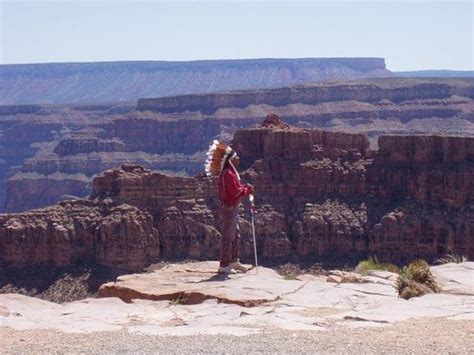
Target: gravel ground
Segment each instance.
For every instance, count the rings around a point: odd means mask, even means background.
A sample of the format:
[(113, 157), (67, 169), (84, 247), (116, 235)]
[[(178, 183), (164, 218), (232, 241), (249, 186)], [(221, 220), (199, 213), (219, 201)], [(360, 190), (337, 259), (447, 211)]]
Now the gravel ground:
[(50, 354), (77, 353), (119, 353), (123, 354), (134, 353), (167, 353), (186, 354), (207, 353), (232, 354), (261, 353), (269, 354), (280, 353), (374, 353), (404, 354), (409, 353), (426, 354), (474, 354), (474, 325), (472, 321), (450, 320), (442, 318), (403, 321), (392, 326), (373, 328), (360, 328), (354, 329), (338, 327), (317, 332), (299, 331), (295, 332), (278, 330), (244, 337), (203, 335), (199, 336), (167, 337), (132, 335), (125, 331), (115, 332), (101, 332), (89, 334), (67, 334), (50, 331), (16, 331), (0, 327), (0, 353), (5, 354), (46, 353)]

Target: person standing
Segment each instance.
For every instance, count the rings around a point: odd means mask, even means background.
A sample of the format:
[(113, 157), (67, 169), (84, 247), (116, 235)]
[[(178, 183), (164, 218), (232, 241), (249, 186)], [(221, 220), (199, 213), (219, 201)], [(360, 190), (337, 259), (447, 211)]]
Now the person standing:
[(252, 185), (248, 184), (242, 184), (237, 169), (240, 160), (236, 152), (230, 147), (221, 142), (215, 140), (209, 149), (205, 168), (207, 175), (219, 176), (218, 185), (219, 209), (219, 213), (221, 228), (220, 263), (218, 272), (226, 274), (235, 274), (237, 271), (242, 272), (247, 272), (249, 268), (240, 263), (239, 257), (240, 251), (240, 238), (238, 220), (238, 216), (239, 206), (242, 198), (248, 196), (253, 193), (254, 189)]

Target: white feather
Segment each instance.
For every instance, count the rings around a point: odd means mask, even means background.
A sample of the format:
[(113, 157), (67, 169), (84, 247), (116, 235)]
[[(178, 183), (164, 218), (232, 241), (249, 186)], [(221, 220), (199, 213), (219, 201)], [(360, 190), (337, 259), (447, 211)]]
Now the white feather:
[(218, 144), (219, 144), (218, 140), (213, 140), (213, 141), (210, 145), (206, 154), (207, 158), (205, 162), (204, 167), (206, 174), (206, 175), (210, 176), (211, 174), (210, 170), (211, 168), (212, 157), (216, 149)]
[[(206, 174), (206, 175), (211, 176), (212, 174), (211, 169), (211, 165), (213, 161), (214, 154), (217, 148), (220, 143), (218, 140), (213, 140), (213, 141), (209, 146), (208, 150), (206, 153), (206, 157), (207, 157), (205, 162), (204, 167)], [(233, 151), (231, 147), (227, 146), (226, 145), (225, 152), (225, 153), (220, 163), (220, 170), (222, 171), (225, 161), (229, 155)]]

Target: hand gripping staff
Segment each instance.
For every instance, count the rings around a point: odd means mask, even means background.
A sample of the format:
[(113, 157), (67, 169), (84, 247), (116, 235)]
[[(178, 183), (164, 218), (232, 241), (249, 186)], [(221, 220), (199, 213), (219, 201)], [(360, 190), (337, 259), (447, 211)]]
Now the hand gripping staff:
[(249, 198), (251, 205), (250, 210), (251, 208), (251, 217), (252, 227), (253, 241), (255, 260), (255, 262), (256, 272), (258, 276), (258, 262), (257, 255), (256, 238), (255, 231), (254, 212), (255, 212), (254, 197), (252, 193), (251, 195), (250, 193)]

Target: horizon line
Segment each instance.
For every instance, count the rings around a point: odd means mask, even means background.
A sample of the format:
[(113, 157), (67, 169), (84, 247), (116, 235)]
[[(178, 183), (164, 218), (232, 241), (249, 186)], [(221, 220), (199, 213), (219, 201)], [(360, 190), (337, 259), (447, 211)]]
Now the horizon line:
[(88, 64), (141, 63), (193, 63), (216, 62), (258, 61), (271, 60), (281, 61), (304, 60), (318, 60), (357, 59), (376, 59), (384, 61), (386, 69), (393, 72), (429, 71), (435, 70), (438, 71), (447, 71), (470, 72), (474, 71), (474, 67), (470, 69), (435, 68), (406, 69), (391, 70), (387, 65), (387, 60), (383, 57), (369, 56), (365, 57), (361, 56), (351, 57), (342, 57), (339, 56), (335, 57), (257, 57), (235, 58), (210, 58), (200, 59), (178, 60), (156, 59), (127, 59), (87, 61), (57, 61), (35, 62), (22, 62), (0, 63), (0, 66), (17, 66), (40, 65), (52, 65), (71, 64), (73, 65)]

